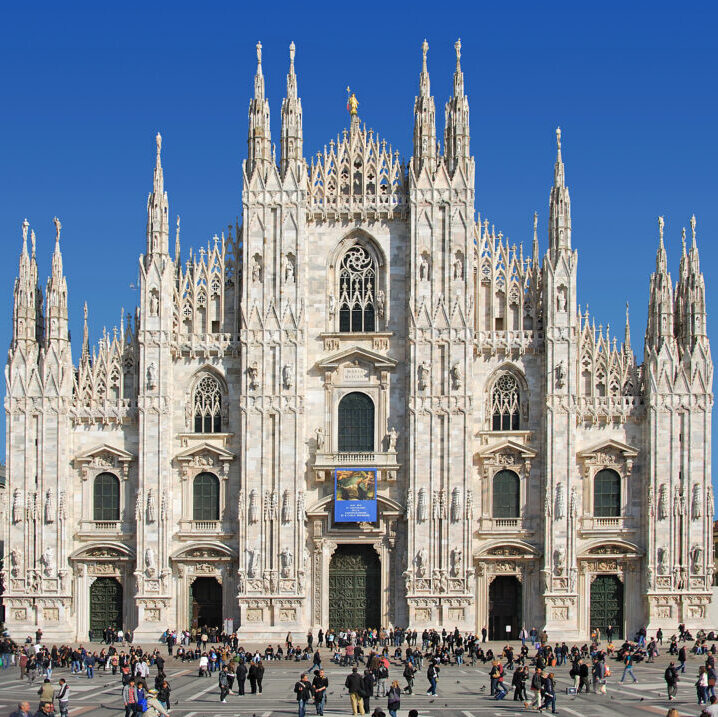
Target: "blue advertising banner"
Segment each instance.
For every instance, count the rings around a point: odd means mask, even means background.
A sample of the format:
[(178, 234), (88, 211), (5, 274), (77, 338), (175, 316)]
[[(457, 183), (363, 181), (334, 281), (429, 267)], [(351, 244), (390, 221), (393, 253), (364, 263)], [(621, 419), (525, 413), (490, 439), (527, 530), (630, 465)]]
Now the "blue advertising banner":
[(334, 470), (335, 480), (335, 507), (334, 522), (377, 522), (377, 469), (369, 469), (343, 468)]

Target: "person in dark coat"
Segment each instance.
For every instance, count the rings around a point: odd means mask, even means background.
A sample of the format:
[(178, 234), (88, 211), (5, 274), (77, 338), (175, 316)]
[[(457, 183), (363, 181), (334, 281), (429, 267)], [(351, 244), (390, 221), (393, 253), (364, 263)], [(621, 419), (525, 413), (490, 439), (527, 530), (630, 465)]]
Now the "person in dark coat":
[(369, 715), (370, 705), (370, 699), (374, 692), (375, 679), (371, 670), (367, 668), (364, 672), (363, 679), (363, 689), (362, 696), (365, 713)]
[(257, 694), (257, 663), (252, 662), (249, 668), (248, 673), (248, 677), (250, 684), (251, 690), (251, 694)]
[(512, 685), (514, 689), (513, 701), (523, 701), (527, 706), (528, 700), (526, 690), (526, 682), (529, 676), (528, 667), (524, 666), (523, 668), (517, 669), (515, 671), (512, 678)]
[(237, 691), (237, 695), (245, 695), (245, 684), (247, 677), (247, 673), (248, 673), (246, 665), (244, 661), (241, 659), (236, 669)]

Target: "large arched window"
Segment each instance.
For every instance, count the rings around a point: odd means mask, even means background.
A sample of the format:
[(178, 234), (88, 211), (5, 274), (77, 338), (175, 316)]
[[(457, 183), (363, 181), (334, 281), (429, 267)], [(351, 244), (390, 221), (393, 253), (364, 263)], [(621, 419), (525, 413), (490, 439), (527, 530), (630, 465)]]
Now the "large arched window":
[(218, 433), (222, 431), (221, 406), (222, 397), (219, 381), (213, 377), (208, 375), (202, 377), (197, 384), (194, 391), (193, 400), (194, 429), (195, 433)]
[(363, 393), (355, 392), (343, 397), (339, 404), (338, 411), (338, 451), (343, 452), (370, 452), (374, 450), (374, 404), (370, 397)]
[(520, 400), (519, 384), (516, 378), (510, 373), (504, 373), (498, 377), (492, 389), (491, 398), (492, 431), (510, 431), (519, 430)]
[(114, 475), (110, 473), (101, 473), (94, 478), (93, 493), (93, 519), (96, 521), (119, 521), (120, 517), (120, 492), (119, 479)]
[(598, 471), (594, 478), (594, 517), (620, 517), (620, 477), (615, 471), (608, 469)]
[(193, 483), (193, 520), (200, 521), (211, 521), (219, 519), (219, 482), (217, 477), (211, 473), (203, 472), (196, 476)]
[(339, 271), (339, 332), (372, 332), (376, 331), (375, 308), (377, 272), (375, 261), (367, 250), (363, 246), (356, 244), (349, 249), (341, 259)]
[(518, 518), (520, 513), (520, 486), (519, 477), (515, 472), (507, 470), (502, 470), (495, 474), (493, 480), (493, 508), (492, 512), (494, 518)]

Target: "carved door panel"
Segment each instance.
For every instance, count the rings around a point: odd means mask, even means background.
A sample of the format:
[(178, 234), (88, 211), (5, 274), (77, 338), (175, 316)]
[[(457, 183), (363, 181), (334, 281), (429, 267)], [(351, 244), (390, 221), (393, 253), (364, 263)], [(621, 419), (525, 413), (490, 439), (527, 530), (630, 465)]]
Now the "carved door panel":
[(378, 557), (371, 546), (340, 545), (331, 560), (329, 572), (329, 627), (336, 630), (349, 628), (380, 627), (380, 565)]
[(110, 626), (118, 629), (122, 627), (122, 613), (123, 591), (119, 582), (114, 578), (99, 578), (92, 583), (90, 590), (90, 628), (91, 638), (97, 640), (101, 639), (103, 631)]
[(610, 624), (614, 631), (614, 638), (623, 638), (623, 584), (616, 575), (599, 575), (592, 581), (590, 593), (590, 629), (598, 628), (605, 637), (607, 628)]

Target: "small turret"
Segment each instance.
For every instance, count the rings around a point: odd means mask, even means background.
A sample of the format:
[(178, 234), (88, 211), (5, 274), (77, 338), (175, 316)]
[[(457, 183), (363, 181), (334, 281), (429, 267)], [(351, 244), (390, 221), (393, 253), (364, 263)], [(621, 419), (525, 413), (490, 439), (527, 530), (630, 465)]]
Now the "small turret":
[(461, 53), (461, 43), (460, 39), (455, 43), (456, 59), (456, 67), (454, 75), (453, 95), (445, 107), (445, 155), (446, 163), (450, 173), (453, 173), (459, 164), (468, 160), (470, 155), (469, 108), (468, 100), (464, 91), (464, 78), (460, 63)]
[(434, 169), (436, 161), (436, 134), (435, 105), (433, 96), (431, 95), (429, 74), (427, 67), (427, 55), (429, 46), (425, 38), (422, 47), (423, 58), (422, 63), (422, 70), (420, 76), (420, 94), (415, 98), (414, 113), (414, 147), (413, 158), (414, 172), (418, 175), (424, 163), (428, 163), (430, 170)]
[(35, 238), (34, 231), (31, 232), (32, 254), (28, 254), (27, 243), (29, 224), (26, 218), (22, 225), (22, 246), (19, 263), (19, 269), (14, 288), (13, 319), (13, 336), (12, 345), (15, 349), (19, 344), (34, 343), (40, 339), (42, 334), (42, 295), (38, 281), (38, 273), (35, 252)]
[(665, 341), (674, 342), (674, 315), (673, 290), (671, 278), (667, 268), (667, 258), (664, 243), (664, 220), (662, 216), (658, 220), (659, 228), (659, 245), (656, 258), (656, 271), (651, 275), (650, 284), (648, 319), (645, 342), (646, 350), (653, 349), (657, 353)]
[(571, 250), (571, 210), (569, 190), (565, 183), (565, 170), (562, 158), (561, 145), (561, 128), (556, 128), (557, 148), (557, 157), (554, 170), (554, 182), (550, 194), (549, 239), (549, 250), (554, 256), (561, 250)]
[(297, 89), (297, 80), (294, 67), (295, 45), (292, 41), (290, 45), (290, 66), (287, 78), (287, 94), (282, 103), (281, 114), (282, 127), (280, 169), (283, 177), (286, 173), (291, 163), (298, 164), (303, 162), (303, 144), (302, 111), (301, 100), (298, 96)]
[(691, 219), (692, 240), (690, 249), (686, 254), (685, 229), (683, 231), (683, 250), (679, 280), (676, 289), (675, 318), (677, 331), (676, 332), (682, 350), (690, 353), (698, 340), (706, 340), (706, 317), (705, 284), (703, 275), (700, 268), (700, 263), (696, 237), (696, 219), (694, 214)]
[(272, 154), (269, 103), (265, 96), (265, 85), (262, 70), (262, 45), (259, 41), (256, 46), (257, 52), (257, 69), (254, 84), (254, 96), (249, 105), (249, 125), (247, 171), (247, 175), (251, 176), (255, 168), (272, 162)]
[(161, 154), (162, 138), (159, 131), (156, 136), (156, 163), (153, 180), (153, 191), (148, 195), (147, 210), (147, 256), (168, 253), (168, 201), (167, 194), (164, 188), (163, 171), (161, 163)]

